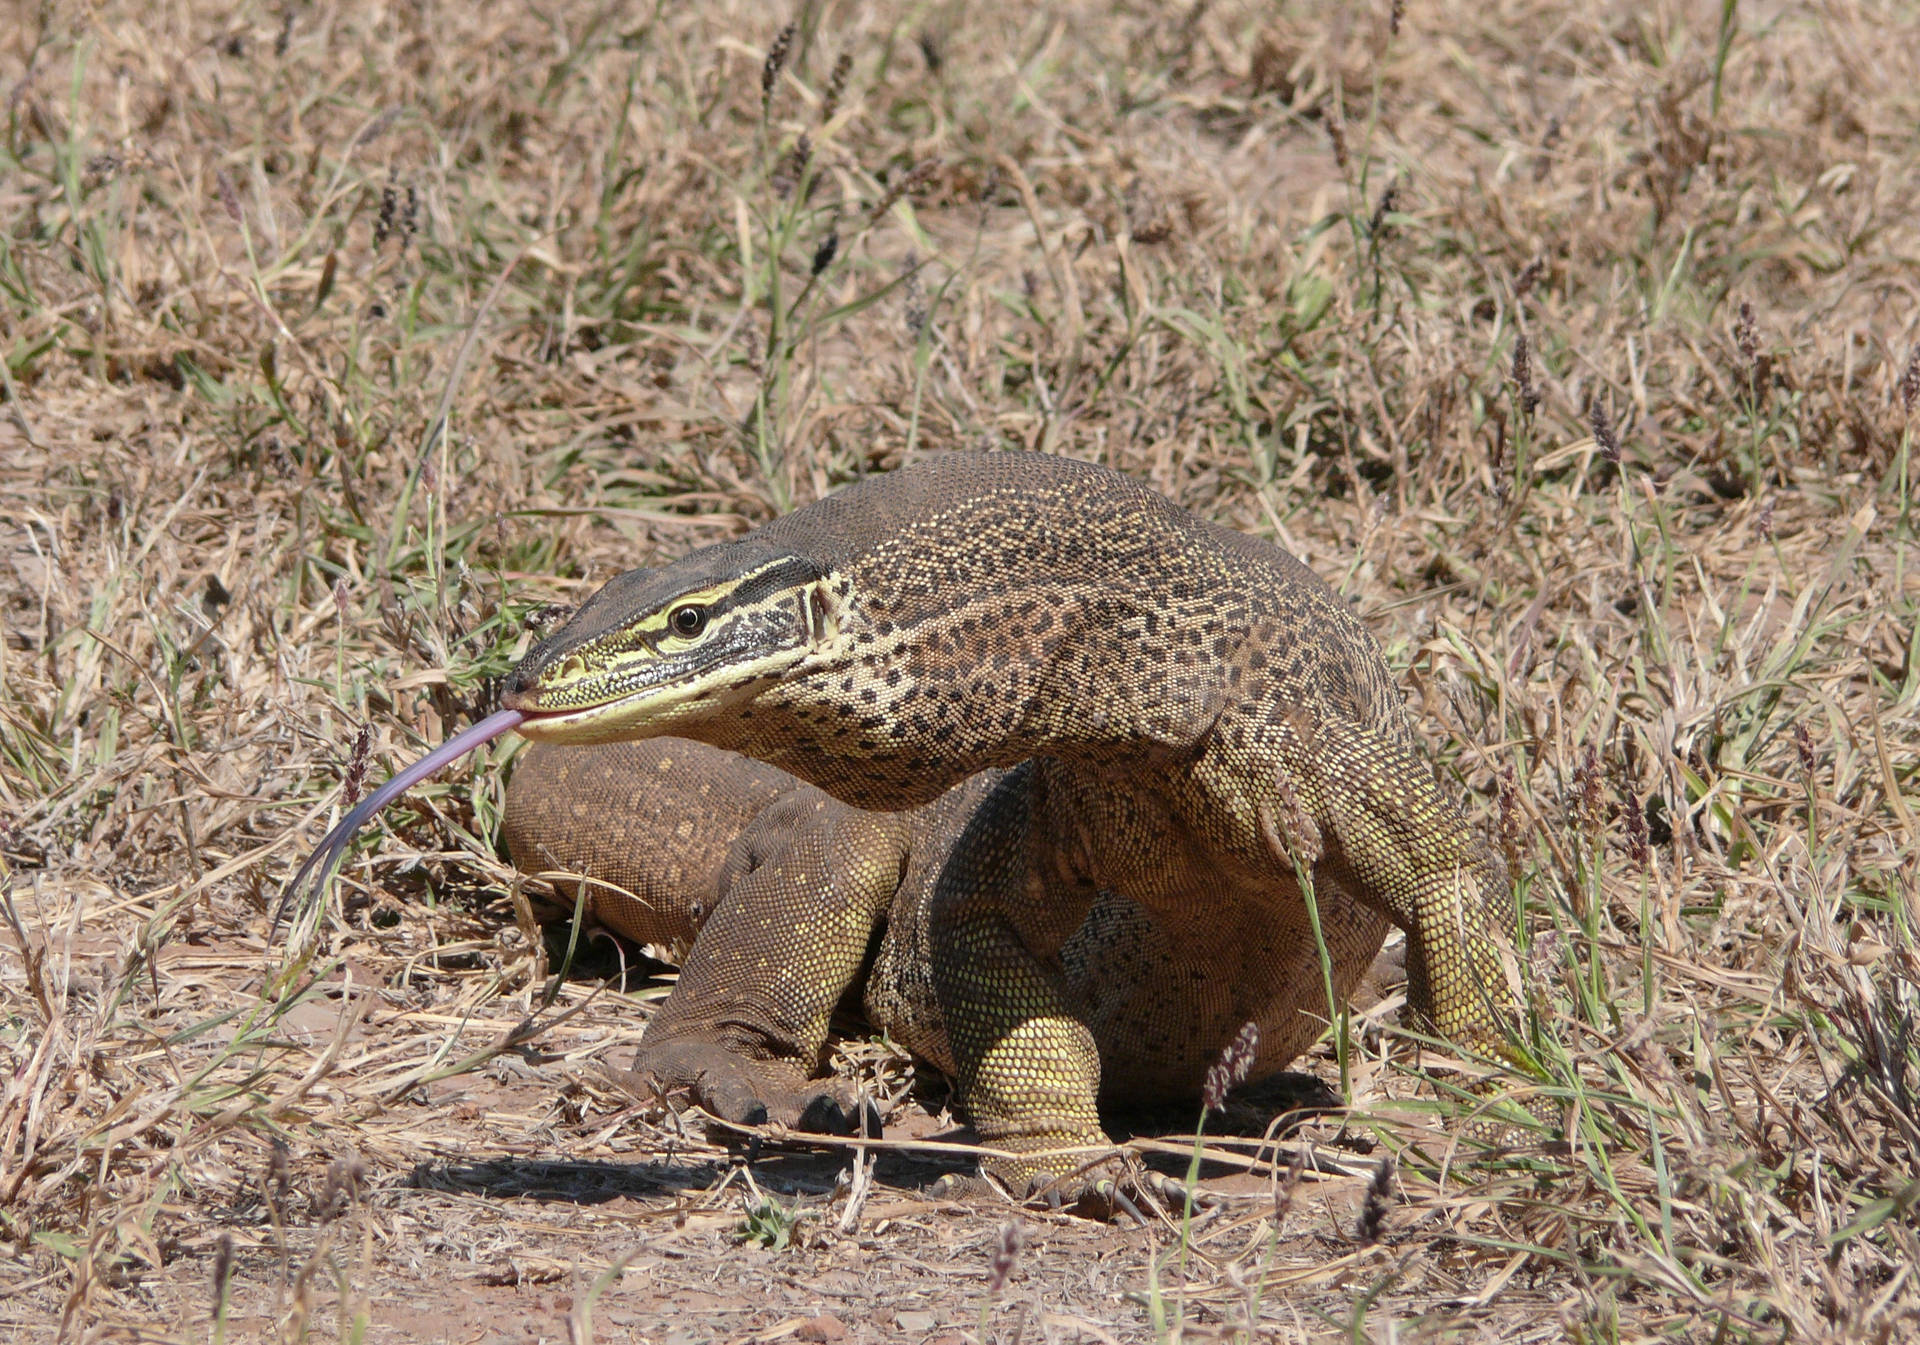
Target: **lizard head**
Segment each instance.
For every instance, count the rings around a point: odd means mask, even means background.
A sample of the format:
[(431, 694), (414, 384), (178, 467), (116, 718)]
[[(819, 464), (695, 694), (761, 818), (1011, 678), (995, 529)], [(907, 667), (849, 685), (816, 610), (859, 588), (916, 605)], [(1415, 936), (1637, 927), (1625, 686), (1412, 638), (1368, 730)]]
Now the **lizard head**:
[(530, 739), (576, 744), (651, 737), (712, 719), (748, 701), (827, 647), (837, 635), (845, 585), (836, 585), (829, 566), (810, 556), (750, 539), (702, 549), (669, 566), (620, 574), (592, 596), (563, 628), (530, 651), (505, 682), (501, 704), (524, 715), (517, 731)]

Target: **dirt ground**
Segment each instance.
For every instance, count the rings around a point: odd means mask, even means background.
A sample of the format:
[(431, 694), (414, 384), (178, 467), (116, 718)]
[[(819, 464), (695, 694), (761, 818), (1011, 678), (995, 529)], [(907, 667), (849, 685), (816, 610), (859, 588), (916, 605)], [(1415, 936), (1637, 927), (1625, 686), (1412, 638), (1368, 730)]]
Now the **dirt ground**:
[[(24, 1341), (1894, 1341), (1920, 1337), (1920, 603), (1913, 443), (1920, 415), (1920, 14), (1861, 3), (1187, 3), (555, 5), (113, 3), (16, 5), (0, 34), (0, 1338)], [(536, 927), (496, 843), (509, 743), (410, 793), (361, 838), (310, 934), (269, 936), (268, 908), (347, 799), (482, 715), (546, 609), (908, 459), (958, 448), (1064, 453), (1128, 470), (1196, 512), (1287, 545), (1351, 600), (1380, 637), (1439, 770), (1504, 852), (1522, 898), (1533, 1073), (1569, 1127), (1491, 1149), (1449, 1124), (1448, 1062), (1415, 1051), (1390, 998), (1355, 1019), (1346, 1082), (1328, 1044), (1203, 1126), (1193, 1107), (1113, 1123), (1138, 1157), (1177, 1180), (1200, 1151), (1205, 1202), (1106, 1225), (981, 1194), (943, 1082), (849, 1022), (837, 1060), (886, 1110), (885, 1136), (865, 1145), (732, 1131), (613, 1085), (671, 971), (601, 936)]]

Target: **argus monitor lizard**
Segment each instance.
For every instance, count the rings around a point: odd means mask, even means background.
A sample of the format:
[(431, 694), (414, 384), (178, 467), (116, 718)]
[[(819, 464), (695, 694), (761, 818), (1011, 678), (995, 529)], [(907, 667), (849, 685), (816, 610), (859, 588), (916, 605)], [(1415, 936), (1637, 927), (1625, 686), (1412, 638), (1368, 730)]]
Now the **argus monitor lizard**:
[[(291, 898), (332, 865), (367, 818), (415, 782), (507, 729), (558, 743), (613, 743), (673, 734), (739, 750), (810, 781), (826, 795), (695, 747), (628, 747), (629, 763), (680, 777), (638, 785), (617, 754), (538, 753), (517, 776), (506, 828), (523, 865), (585, 868), (618, 883), (649, 825), (708, 827), (687, 853), (728, 853), (702, 880), (730, 884), (637, 1062), (670, 1082), (692, 1082), (722, 1113), (830, 1123), (844, 1096), (806, 1080), (828, 1009), (860, 967), (881, 911), (888, 927), (865, 999), (882, 1027), (955, 1075), (961, 1103), (985, 1138), (1014, 1155), (989, 1169), (1019, 1189), (1075, 1177), (1081, 1150), (1103, 1145), (1095, 1100), (1190, 1094), (1243, 1022), (1260, 1027), (1259, 1075), (1278, 1070), (1318, 1035), (1328, 1001), (1313, 916), (1323, 932), (1332, 994), (1346, 997), (1393, 922), (1407, 932), (1408, 999), (1425, 1026), (1472, 1049), (1506, 1055), (1515, 1003), (1500, 956), (1513, 905), (1500, 867), (1423, 764), (1379, 649), (1351, 613), (1305, 566), (1273, 546), (1205, 523), (1115, 472), (1042, 455), (954, 455), (868, 480), (737, 540), (612, 581), (512, 673), (501, 710), (397, 775), (337, 825), (287, 888)], [(672, 860), (674, 842), (660, 830), (648, 861)]]
[[(1504, 1054), (1515, 1003), (1500, 954), (1513, 906), (1503, 871), (1418, 755), (1401, 700), (1372, 636), (1313, 573), (1281, 549), (1203, 521), (1118, 473), (1064, 459), (1016, 453), (946, 455), (858, 484), (735, 540), (613, 579), (511, 673), (494, 727), (552, 743), (585, 745), (676, 734), (767, 762), (866, 812), (824, 809), (809, 795), (781, 825), (831, 816), (750, 873), (694, 947), (689, 993), (643, 1049), (643, 1065), (708, 1079), (710, 1096), (810, 1103), (803, 1069), (767, 1046), (803, 1042), (860, 967), (877, 919), (918, 862), (916, 919), (889, 926), (893, 970), (877, 979), (883, 1027), (955, 1074), (959, 1100), (985, 1141), (1014, 1155), (989, 1169), (1020, 1191), (1079, 1170), (1078, 1148), (1103, 1145), (1097, 1099), (1191, 1094), (1244, 1022), (1259, 1025), (1259, 1074), (1280, 1069), (1319, 1035), (1328, 1005), (1313, 916), (1323, 932), (1334, 995), (1344, 998), (1369, 964), (1390, 921), (1407, 931), (1408, 1001), (1427, 1027), (1474, 1050)], [(602, 852), (624, 834), (616, 774), (586, 785), (557, 768), (508, 821), (517, 848)]]

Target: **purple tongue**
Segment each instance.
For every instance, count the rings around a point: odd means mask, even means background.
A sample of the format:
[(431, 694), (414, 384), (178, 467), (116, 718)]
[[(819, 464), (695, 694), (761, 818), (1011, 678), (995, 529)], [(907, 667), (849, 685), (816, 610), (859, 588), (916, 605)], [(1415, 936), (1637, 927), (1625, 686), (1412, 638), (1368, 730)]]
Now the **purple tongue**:
[(307, 883), (311, 877), (315, 889), (324, 883), (360, 828), (393, 799), (476, 748), (518, 726), (526, 717), (523, 711), (501, 710), (463, 731), (406, 768), (352, 809), (323, 839), (284, 890), (275, 907), (268, 937), (272, 940), (289, 905), (306, 899)]

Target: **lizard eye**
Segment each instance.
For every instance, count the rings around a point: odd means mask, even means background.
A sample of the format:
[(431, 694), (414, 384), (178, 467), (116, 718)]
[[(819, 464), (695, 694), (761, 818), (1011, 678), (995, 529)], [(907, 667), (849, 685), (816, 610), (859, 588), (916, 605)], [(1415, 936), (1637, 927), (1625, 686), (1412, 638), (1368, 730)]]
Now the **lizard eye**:
[(669, 614), (668, 621), (669, 627), (675, 635), (685, 638), (697, 637), (706, 627), (709, 617), (708, 608), (698, 604), (686, 604), (675, 609)]

